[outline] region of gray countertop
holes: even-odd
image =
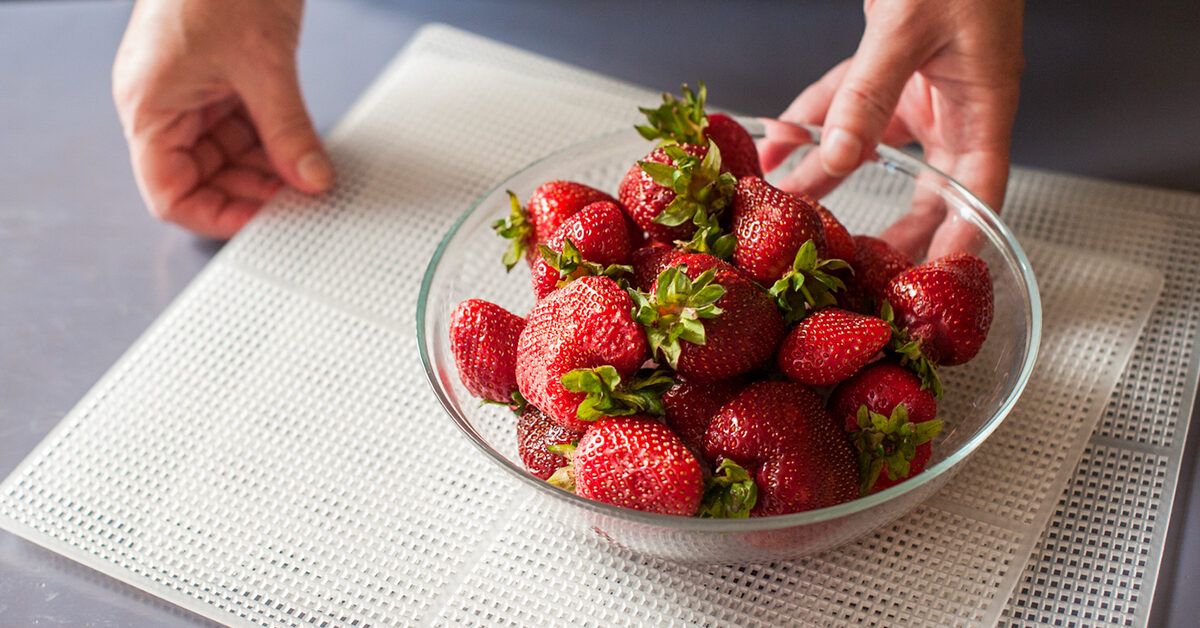
[[[220,246],[154,221],[144,211],[131,176],[121,133],[109,99],[109,66],[130,7],[128,2],[0,2],[0,161],[0,477],[8,474],[207,262]],[[700,1],[684,12],[675,3],[579,2],[568,12],[551,0],[432,2],[312,1],[309,6],[301,52],[301,70],[310,107],[319,126],[328,130],[420,25],[437,20],[640,84],[670,89],[681,79],[706,78],[718,105],[751,113],[777,113],[804,86],[853,50],[863,21],[857,2],[759,2],[752,11]],[[1028,67],[1014,150],[1015,163],[1200,192],[1200,52],[1184,25],[1196,19],[1189,3],[1092,6],[1086,15],[1044,5],[1030,8],[1026,40]],[[4,625],[176,625],[206,621],[8,534],[0,531],[0,616]],[[1186,625],[1200,615],[1200,598],[1183,594],[1186,577],[1200,572],[1200,466],[1193,437],[1182,474],[1152,620],[1156,623]],[[668,33],[717,32],[710,45],[680,46]]]

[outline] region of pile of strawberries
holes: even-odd
[[[510,271],[524,257],[530,268],[537,303],[524,319],[482,299],[465,300],[452,313],[450,336],[461,379],[471,394],[514,409],[520,456],[531,474],[590,499],[649,512],[723,518],[777,515],[831,506],[891,486],[921,472],[931,457],[931,441],[941,428],[936,407],[942,392],[935,368],[961,364],[974,357],[986,338],[993,312],[991,279],[985,262],[970,253],[958,253],[918,265],[877,237],[850,234],[827,209],[805,195],[785,192],[764,181],[754,142],[745,129],[725,114],[706,114],[704,86],[694,93],[684,85],[682,100],[667,94],[637,131],[658,145],[628,170],[615,196],[579,183],[552,180],[536,189],[524,207],[511,192],[511,214],[494,228],[512,242],[503,259]]]

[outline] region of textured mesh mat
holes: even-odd
[[[546,624],[613,625],[660,623],[767,625],[795,622],[953,625],[1054,620],[1129,624],[1146,618],[1173,490],[1195,374],[1194,246],[1200,242],[1200,199],[1021,170],[1014,177],[1007,217],[1023,237],[1042,287],[1045,310],[1043,358],[1014,413],[946,489],[908,516],[860,542],[804,560],[749,567],[696,567],[637,557],[557,522],[550,502],[520,487],[464,442],[427,390],[413,331],[417,287],[425,262],[452,220],[495,181],[555,148],[630,124],[632,108],[653,94],[448,29],[425,30],[332,135],[331,146],[342,176],[338,191],[316,202],[288,195],[234,240],[0,488],[0,526],[219,622],[272,625]],[[453,469],[432,481],[413,481],[414,474]],[[487,100],[463,97],[464,85]]]

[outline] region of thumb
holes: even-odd
[[[334,171],[315,130],[302,98],[294,66],[286,70],[257,75],[239,91],[267,155],[279,176],[294,187],[308,193],[321,193],[333,185]]]
[[[898,102],[909,79],[934,51],[933,43],[909,20],[894,15],[872,15],[849,69],[837,89],[825,118],[820,152],[823,169],[831,176],[844,177],[857,168],[880,140],[892,118]]]

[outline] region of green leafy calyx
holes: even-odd
[[[703,320],[717,317],[724,311],[715,304],[725,293],[725,288],[714,281],[715,269],[707,270],[693,280],[687,274],[684,265],[665,269],[657,278],[655,291],[651,294],[628,290],[634,304],[633,316],[646,330],[647,339],[653,356],[661,356],[672,368],[676,368],[682,351],[682,341],[701,346],[706,343],[706,334]]]
[[[661,396],[676,383],[668,371],[658,370],[638,374],[624,385],[617,369],[609,364],[598,367],[572,370],[562,376],[561,382],[568,391],[586,393],[586,397],[580,403],[575,414],[582,421],[594,421],[605,416],[626,416],[636,414],[660,416],[665,413]]]
[[[519,261],[524,254],[529,244],[534,239],[534,227],[515,192],[507,191],[510,201],[510,213],[508,217],[495,221],[492,225],[493,230],[501,236],[512,241],[501,259],[509,272]]]
[[[742,467],[730,459],[724,459],[714,474],[708,481],[698,515],[703,518],[747,518],[757,501],[757,486],[750,474]]]
[[[841,259],[820,259],[814,241],[810,239],[798,249],[791,269],[772,285],[769,291],[785,314],[785,319],[789,322],[800,320],[807,312],[838,304],[834,293],[845,288],[844,282],[831,271],[851,269],[849,264]]]
[[[556,251],[545,245],[539,245],[539,253],[548,264],[559,272],[559,280],[555,287],[561,287],[582,276],[603,276],[619,278],[634,271],[630,265],[620,265],[616,264],[605,266],[584,260],[578,249],[569,238],[565,238],[561,251]]]
[[[901,365],[910,369],[920,378],[922,389],[928,390],[938,399],[942,399],[943,389],[935,364],[923,353],[920,341],[910,337],[906,330],[901,329],[895,322],[894,311],[889,302],[884,300],[880,308],[880,317],[888,323],[892,330],[892,337],[888,344],[887,349],[898,356]]]
[[[852,442],[858,453],[861,485],[860,490],[863,495],[868,495],[882,473],[886,471],[890,480],[897,481],[909,477],[911,460],[915,457],[917,446],[930,442],[942,430],[943,422],[938,419],[917,423],[910,422],[905,403],[896,405],[889,417],[870,411],[865,404],[860,407],[857,414],[858,430],[852,434]]]
[[[507,407],[519,416],[523,414],[528,404],[527,400],[523,396],[518,390],[514,390],[511,395],[511,401],[498,401],[485,399],[481,401],[481,405],[497,405]]]
[[[547,446],[548,452],[565,458],[565,464],[557,469],[546,481],[559,488],[571,492],[575,492],[575,476],[573,464],[573,460],[578,441]]]
[[[643,171],[657,184],[672,190],[676,194],[673,199],[654,219],[655,223],[670,227],[675,227],[690,222],[699,230],[706,230],[703,234],[684,244],[699,252],[717,252],[716,240],[724,235],[719,225],[719,218],[732,203],[737,180],[731,173],[721,171],[721,157],[719,148],[709,140],[704,158],[697,158],[679,146],[671,145],[663,147],[664,153],[671,159],[671,163],[644,161],[638,162]],[[732,235],[728,240],[728,253],[732,253]]]
[[[710,254],[723,260],[731,260],[737,240],[734,234],[726,233],[719,223],[718,216],[705,212],[696,214],[693,219],[696,228],[691,239],[682,243],[681,249],[686,252]]]
[[[662,93],[662,104],[655,108],[638,108],[647,117],[647,124],[635,126],[640,135],[649,140],[659,140],[664,144],[668,142],[698,144],[703,143],[705,139],[704,131],[708,125],[705,106],[707,96],[705,83],[702,81],[698,83],[698,92],[694,93],[686,84],[681,86],[682,100],[669,93]]]

